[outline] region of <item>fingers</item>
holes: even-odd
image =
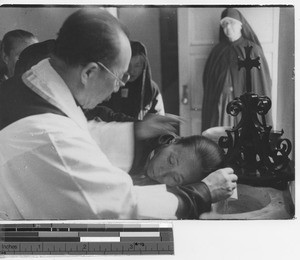
[[[232,188],[235,189],[237,188],[237,183],[235,182],[232,183]]]
[[[229,191],[233,193],[233,192],[237,187],[237,183],[236,182],[232,182],[228,188]]]
[[[173,125],[178,125],[180,122],[181,121],[177,118],[170,117],[164,116],[158,116],[158,117],[153,119],[153,122],[159,124],[166,125],[164,124]]]
[[[176,128],[171,124],[170,124],[166,123],[168,124],[158,125],[157,128],[162,130],[164,132],[174,133],[176,132]]]
[[[151,126],[156,128],[159,134],[172,134],[177,132],[176,126],[177,126],[181,119],[177,116],[174,115],[170,116],[160,116],[156,115],[158,116],[153,117],[150,119],[152,122]]]
[[[147,114],[144,120],[140,122],[136,123],[136,136],[140,139],[146,139],[165,134],[172,134],[177,133],[178,129],[177,131],[176,125],[177,126],[179,121],[180,121],[179,117],[175,116],[163,116],[159,115]]]
[[[175,115],[171,114],[161,115],[147,114],[145,118],[143,119],[146,121],[150,121],[150,120],[154,122],[161,123],[178,124],[180,122],[184,122],[184,119],[182,117]]]
[[[224,173],[230,174],[233,174],[234,172],[234,170],[233,169],[229,167],[226,167],[221,169]]]
[[[223,200],[233,195],[235,188],[236,190],[237,184],[238,176],[234,174],[234,170],[233,169],[228,167],[229,168],[223,168],[211,173],[206,177],[202,180],[208,187],[210,191],[212,200],[213,203],[218,201]]]
[[[234,174],[229,175],[231,176],[231,181],[236,183],[238,179],[238,176]]]
[[[166,112],[165,117],[170,119],[170,120],[174,119],[172,120],[176,120],[176,122],[186,123],[188,121],[182,117],[181,117],[177,115],[167,113]]]
[[[238,197],[236,184],[236,182],[234,186],[233,186],[231,191],[229,192],[230,196],[229,197],[233,199],[238,199]]]
[[[237,187],[237,183],[238,177],[234,172],[232,168],[223,168],[225,169],[221,169],[226,180],[226,184],[227,188],[226,188],[229,197],[233,195],[234,191]]]
[[[223,173],[223,175],[228,177],[228,181],[229,180],[233,182],[237,182],[238,178],[238,177],[235,173],[234,175],[234,170],[232,168],[229,167],[225,168],[221,169],[221,170]]]

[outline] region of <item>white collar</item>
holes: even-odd
[[[76,103],[74,98],[71,92],[65,82],[53,68],[50,64],[48,59],[44,59],[34,66],[28,71],[23,74],[22,79],[25,84],[32,90],[37,94],[50,103],[58,108],[79,125],[82,129],[87,129],[87,122],[86,118],[81,109]]]

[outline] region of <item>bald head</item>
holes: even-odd
[[[98,8],[85,8],[77,11],[67,18],[59,31],[54,52],[55,55],[71,66],[83,65],[83,66],[90,62],[99,61],[109,67],[115,63],[120,51],[121,44],[125,42],[127,37],[122,25],[116,18],[106,11]]]
[[[121,67],[120,75],[125,73],[127,71],[129,63],[131,56],[131,49],[130,42],[127,36],[121,31],[119,31],[118,35],[115,42],[116,50],[117,50],[115,58],[112,62],[111,65],[111,67]]]
[[[53,57],[49,60],[52,66],[63,79],[73,95],[76,101],[85,109],[91,109],[105,100],[114,92],[119,89],[122,77],[127,70],[130,61],[131,53],[130,43],[126,33],[118,20],[106,11],[98,8],[85,8],[77,11],[67,18],[60,30],[54,46]]]

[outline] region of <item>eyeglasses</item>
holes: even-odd
[[[130,74],[126,72],[123,75],[121,80],[119,77],[118,77],[110,70],[103,64],[100,62],[96,62],[96,64],[100,67],[102,67],[108,72],[117,80],[118,80],[120,86],[125,86],[128,81],[130,78]]]

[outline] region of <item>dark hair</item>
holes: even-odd
[[[222,167],[225,157],[224,152],[219,146],[219,145],[212,140],[206,137],[198,135],[191,135],[193,136],[183,137],[179,138],[176,144],[180,144],[184,147],[188,148],[192,148],[195,152],[196,156],[201,162],[201,169],[199,174],[199,178],[202,179],[212,172]]]
[[[26,41],[28,39],[37,39],[32,33],[24,30],[18,29],[17,30],[13,30],[6,33],[3,38],[2,40],[1,47],[1,52],[6,53],[4,54],[9,55],[11,50],[12,50],[14,43],[17,40],[22,40]]]
[[[20,75],[27,71],[29,69],[40,61],[46,58],[50,57],[53,50],[55,44],[55,40],[51,39],[46,41],[33,44],[24,49],[21,53],[15,67],[15,75]]]
[[[111,66],[114,62],[120,50],[118,42],[120,32],[126,33],[118,20],[107,11],[97,8],[85,8],[77,11],[70,15],[65,21],[59,31],[54,50],[54,55],[60,58],[69,65],[73,66],[78,65],[84,65],[89,62],[100,61],[107,66]]]

